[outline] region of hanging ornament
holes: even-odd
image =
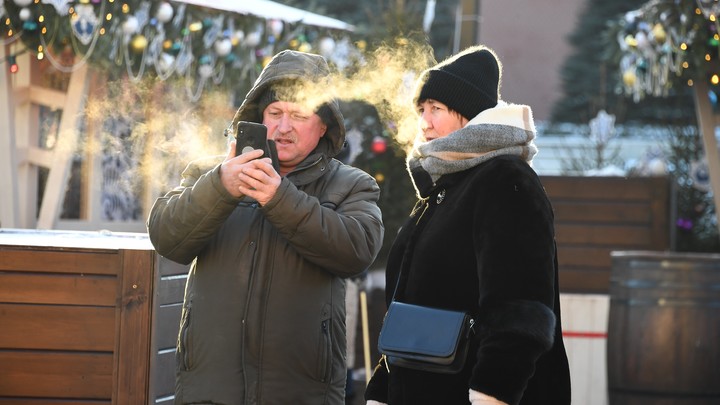
[[[298,51],[303,52],[309,52],[312,50],[312,46],[307,42],[302,42],[298,48]]]
[[[170,3],[166,2],[162,2],[159,6],[156,12],[156,17],[160,23],[166,23],[172,20],[173,15],[174,11]]]
[[[245,37],[245,33],[241,30],[236,30],[233,34],[231,38],[232,44],[233,46],[237,46],[243,43]]]
[[[202,22],[200,22],[196,21],[189,24],[188,27],[189,31],[193,33],[201,31],[203,29],[203,25]]]
[[[334,40],[330,37],[325,37],[320,40],[319,46],[319,50],[321,55],[327,58],[328,57],[332,54],[335,49],[336,44]]]
[[[198,72],[199,76],[203,79],[207,79],[208,78],[212,75],[213,69],[212,65],[208,64],[201,64],[199,68],[198,67]]]
[[[623,74],[623,82],[626,86],[631,87],[635,85],[637,78],[636,74],[635,73],[632,69],[627,69]]]
[[[276,19],[273,19],[268,22],[269,29],[270,27],[270,31],[275,37],[279,37],[282,33],[284,27],[284,23],[280,20]]]
[[[375,154],[377,155],[385,153],[387,149],[387,142],[384,137],[379,136],[375,136],[373,139],[371,146],[371,151]]]
[[[625,44],[630,47],[637,47],[638,43],[634,36],[632,35],[627,35],[624,40],[625,40]]]
[[[71,17],[71,27],[73,33],[83,45],[88,45],[92,40],[95,29],[99,22],[98,18],[95,14],[93,6],[85,4],[86,5],[80,4],[75,7],[75,12]]]
[[[653,40],[657,43],[660,44],[664,43],[666,40],[666,33],[663,26],[660,23],[656,23],[651,31]]]
[[[645,33],[646,32],[640,31],[635,34],[635,39],[638,49],[645,51],[649,50],[650,47],[650,43]]]
[[[14,3],[19,7],[26,7],[33,3],[33,0],[14,0]]]
[[[228,38],[224,38],[215,42],[214,47],[215,52],[219,55],[218,56],[224,57],[228,55],[231,51],[232,49],[232,43],[230,39]]]
[[[261,40],[262,37],[260,32],[258,30],[247,35],[245,39],[245,45],[249,47],[253,48],[260,44]]]
[[[69,4],[73,0],[42,0],[42,3],[52,5],[55,9],[58,15],[63,16],[67,16],[69,9]]]
[[[147,47],[148,46],[148,42],[147,38],[143,35],[139,34],[134,37],[130,43],[131,48],[134,52],[138,53],[142,53]]]
[[[181,51],[183,47],[182,42],[178,41],[176,41],[172,43],[168,49],[169,53],[172,55],[177,56]]]
[[[19,70],[19,67],[16,60],[16,56],[14,55],[9,55],[7,60],[9,68],[10,73],[16,74]]]
[[[124,34],[127,36],[137,33],[139,30],[139,23],[136,17],[131,15],[132,16],[128,16],[122,27]]]
[[[156,67],[162,71],[165,72],[171,71],[174,66],[175,57],[169,53],[163,52],[158,59]]]
[[[19,13],[19,19],[25,22],[30,21],[30,20],[32,17],[32,12],[27,8],[22,8]]]

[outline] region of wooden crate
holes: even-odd
[[[110,404],[127,405],[171,402],[174,383],[174,346],[179,323],[181,302],[187,268],[163,259],[155,253],[145,234],[111,234],[107,233],[6,230],[0,232],[0,405],[21,403],[25,405],[46,404]]]
[[[560,274],[560,291],[567,293],[591,293],[608,294],[611,265],[610,252],[616,250],[650,250],[661,251],[670,249],[670,181],[664,177],[597,177],[541,176],[541,180],[554,207],[556,236]]]

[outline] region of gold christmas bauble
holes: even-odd
[[[634,85],[637,79],[635,72],[630,69],[627,69],[623,74],[623,81],[626,86],[631,87]]]
[[[148,44],[148,42],[147,38],[143,35],[137,35],[132,39],[130,44],[131,48],[134,52],[141,53],[145,50]]]
[[[664,43],[666,39],[666,33],[663,26],[659,23],[656,23],[652,30],[652,34],[654,39],[657,43]]]

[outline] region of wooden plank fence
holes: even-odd
[[[154,251],[145,234],[116,235],[106,236],[90,232],[26,231],[1,229],[0,234],[0,379],[0,405],[27,404],[139,405],[153,403],[160,404],[171,403],[174,390],[174,349],[187,268],[162,258]]]
[[[610,252],[616,250],[651,250],[662,251],[670,249],[670,183],[666,177],[596,177],[542,176],[541,180],[552,203],[555,211],[555,224],[560,274],[560,291],[567,293],[608,293],[611,265]]]

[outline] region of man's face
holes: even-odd
[[[268,129],[268,138],[275,141],[277,149],[281,175],[285,175],[291,171],[315,149],[320,139],[325,133],[327,128],[318,115],[298,104],[284,101],[275,101],[267,106],[263,112],[263,123]]]

